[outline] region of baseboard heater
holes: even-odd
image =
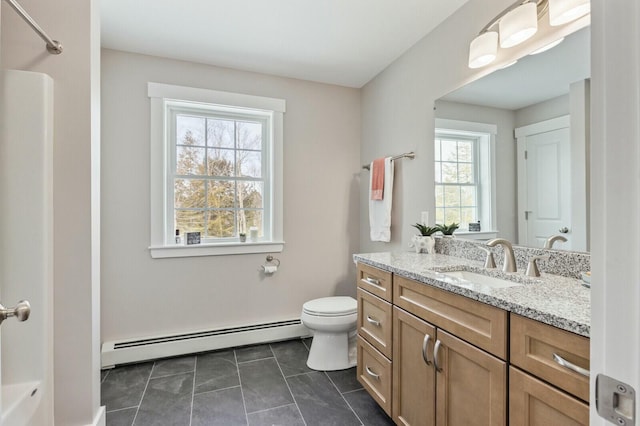
[[[226,328],[215,329],[186,333],[126,340],[103,342],[101,356],[101,368],[111,368],[117,365],[215,350],[239,346],[271,342],[309,336],[309,330],[301,323],[300,319],[288,320]]]

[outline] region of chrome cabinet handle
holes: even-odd
[[[374,379],[379,380],[379,378],[380,376],[372,371],[368,366],[365,366],[365,370],[367,374],[374,378]]]
[[[590,377],[590,371],[576,365],[566,360],[557,354],[553,352],[553,360],[558,364],[570,370],[582,375],[586,377]]]
[[[441,341],[438,339],[435,344],[434,349],[434,365],[435,369],[437,372],[441,372],[442,370],[438,363],[438,358],[439,352],[441,345]]]
[[[373,325],[379,327],[381,324],[381,322],[367,315],[366,320]]]
[[[378,286],[380,285],[380,281],[377,279],[369,277],[362,279],[366,282],[370,284]]]
[[[426,365],[430,366],[431,362],[428,358],[427,349],[429,340],[431,338],[429,334],[426,334],[423,341],[422,350],[422,355]]]
[[[25,300],[21,300],[14,308],[6,308],[0,304],[0,324],[5,320],[10,317],[15,317],[19,321],[25,321],[29,318],[30,312],[30,306],[29,302]]]

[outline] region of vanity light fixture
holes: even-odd
[[[558,45],[564,40],[564,37],[562,37],[528,54],[530,55],[534,55],[545,52],[545,51],[549,50]]]
[[[478,68],[483,67],[491,63],[496,59],[498,51],[498,43],[501,48],[507,48],[515,46],[527,40],[537,32],[538,22],[549,10],[550,25],[561,25],[579,18],[590,12],[590,0],[518,0],[507,8],[489,22],[470,43],[468,68]],[[549,49],[554,46],[549,44],[535,53],[541,53],[545,48]]]
[[[590,13],[590,0],[549,0],[549,17],[551,26],[558,26],[572,21]]]
[[[500,67],[500,69],[505,69],[514,65],[518,62],[518,60],[514,60]]]

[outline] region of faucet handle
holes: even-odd
[[[483,247],[478,247],[481,249],[486,252],[486,257],[484,267],[485,268],[487,269],[496,268],[496,265],[494,257],[493,252],[487,248]]]
[[[533,256],[529,261],[526,271],[526,275],[532,277],[540,277],[540,272],[536,262],[538,260],[544,260],[549,259],[549,255],[539,255],[537,256]]]

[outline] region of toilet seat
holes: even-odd
[[[350,297],[338,296],[336,297],[328,297],[311,300],[303,304],[303,312],[310,315],[325,317],[331,317],[344,316],[354,314],[357,312],[357,301]]]

